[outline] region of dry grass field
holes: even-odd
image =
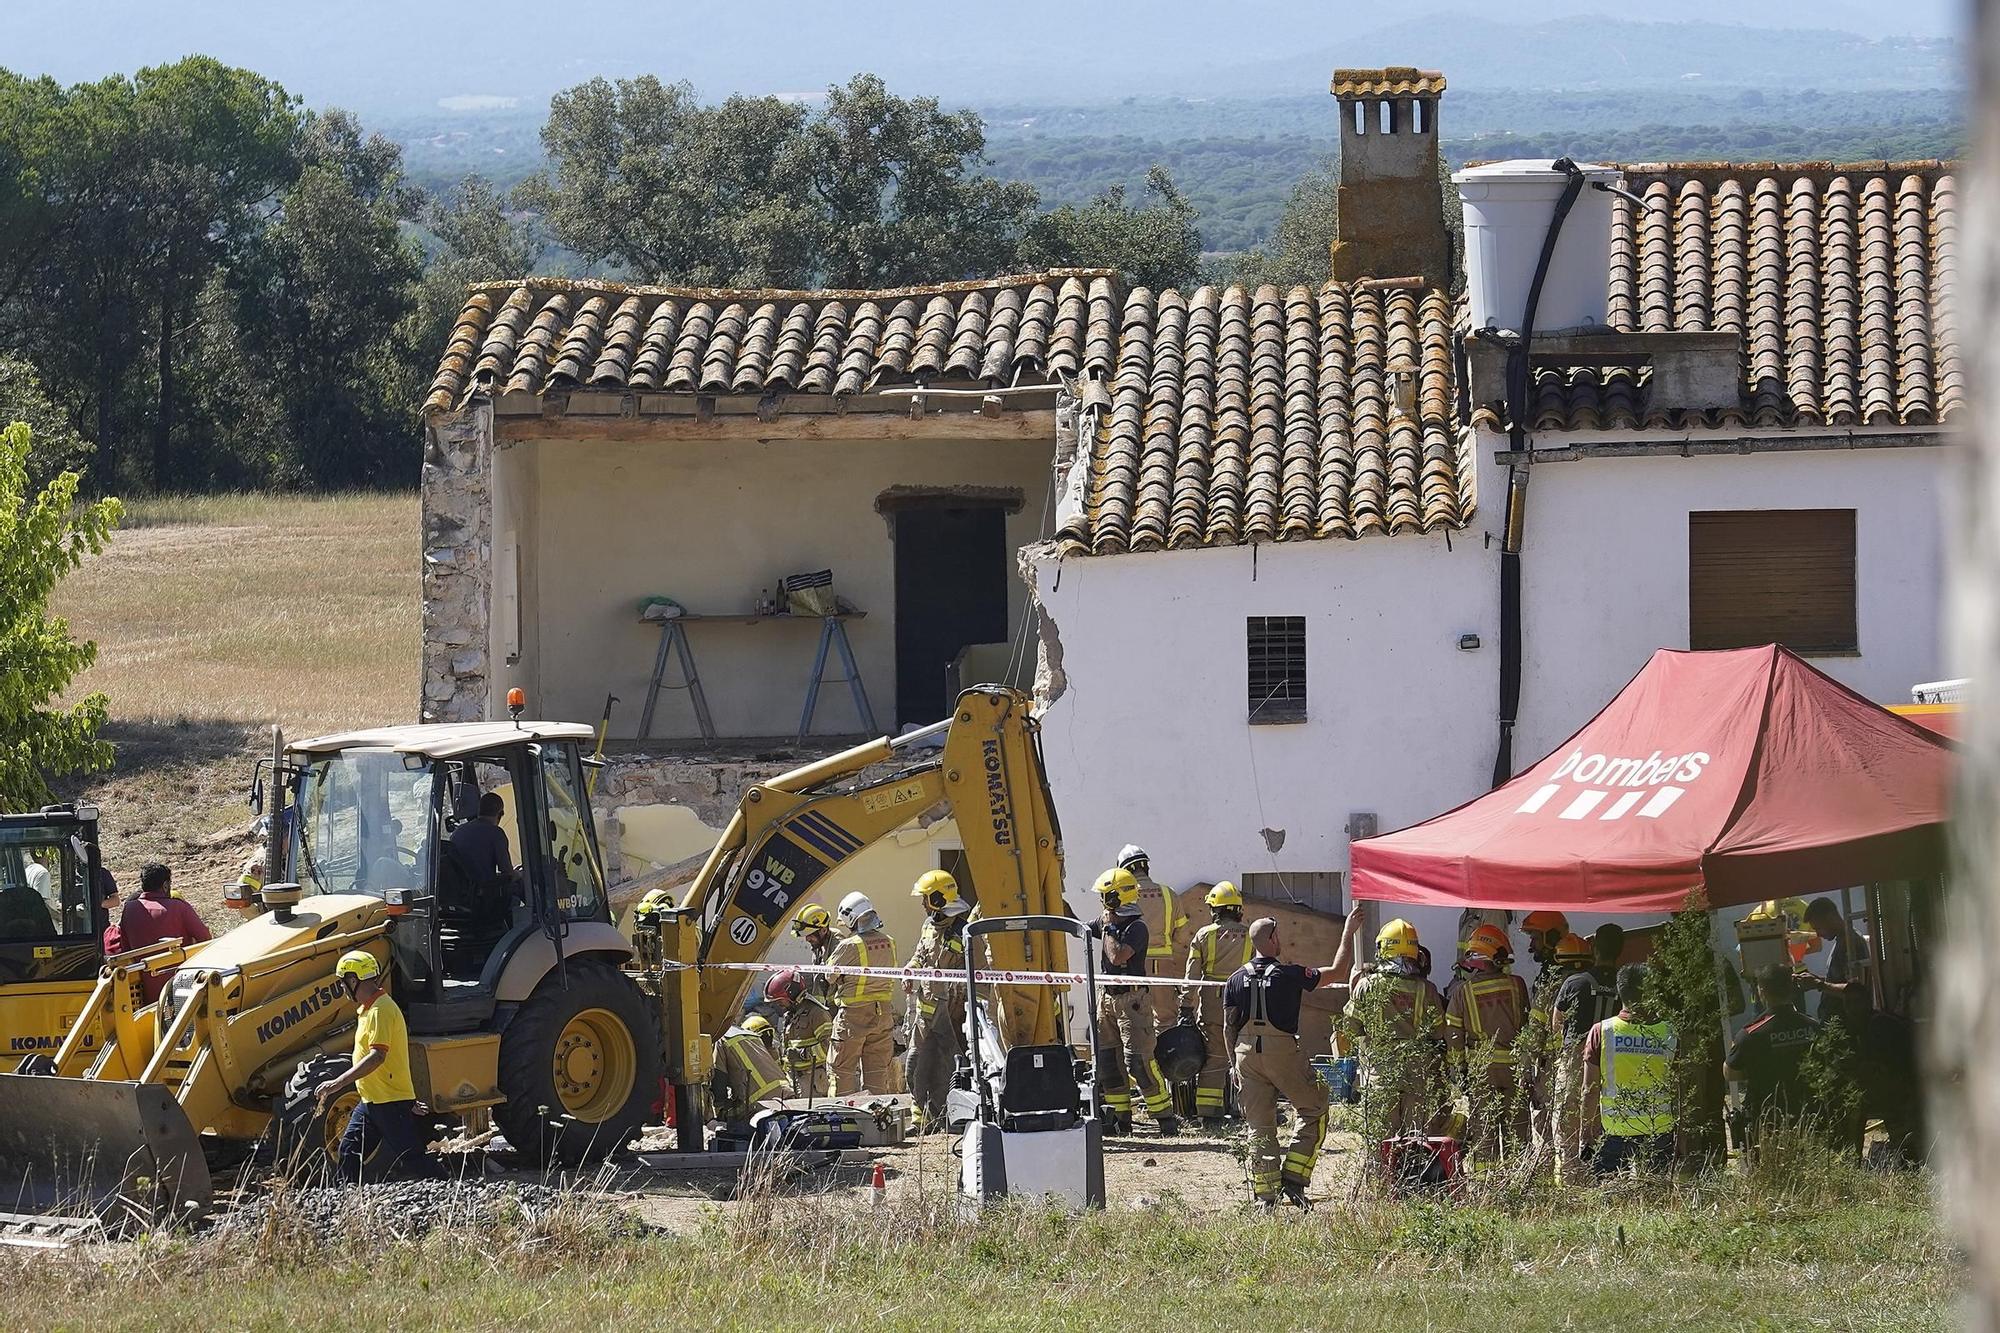
[[[248,846],[243,798],[254,756],[264,751],[274,722],[296,735],[412,717],[418,688],[420,538],[414,494],[311,497],[267,496],[165,497],[128,503],[126,522],[105,553],[87,561],[60,589],[55,604],[77,635],[98,642],[98,661],[75,685],[76,694],[100,689],[110,697],[115,769],[64,784],[64,794],[89,795],[103,807],[106,861],[124,884],[147,859],[173,864],[184,892],[208,911],[214,900],[202,889],[229,879]]]

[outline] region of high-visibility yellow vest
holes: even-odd
[[[847,936],[838,943],[829,958],[829,965],[893,969],[897,967],[896,948],[892,939],[884,932],[872,931],[865,934]],[[836,1002],[841,1005],[891,1000],[896,980],[890,977],[837,976]]]
[[[1147,958],[1152,959],[1168,959],[1175,956],[1174,936],[1186,924],[1187,918],[1179,912],[1175,894],[1170,888],[1147,877],[1139,879],[1140,889],[1138,906],[1149,931]]]
[[[1248,965],[1252,952],[1247,926],[1240,922],[1217,921],[1201,928],[1191,943],[1187,979],[1227,980],[1238,969]]]
[[[1523,1011],[1525,984],[1510,974],[1481,976],[1468,975],[1461,979],[1453,1003],[1447,1006],[1446,1027],[1464,1029],[1475,1046],[1493,1045],[1487,1057],[1492,1064],[1512,1064],[1516,1059],[1511,1045],[1526,1020]]]
[[[1603,1133],[1621,1136],[1652,1136],[1671,1132],[1675,1125],[1671,1096],[1671,1063],[1677,1041],[1670,1023],[1641,1024],[1617,1015],[1599,1025],[1601,1087],[1600,1114]]]

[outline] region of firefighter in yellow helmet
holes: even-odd
[[[747,1122],[763,1102],[792,1096],[791,1087],[770,1045],[772,1025],[763,1015],[754,1014],[729,1027],[716,1042],[714,1070],[709,1085],[714,1116],[725,1123],[738,1124]]]
[[[1132,873],[1139,890],[1137,905],[1148,929],[1147,976],[1181,978],[1189,952],[1194,927],[1178,894],[1170,887],[1155,880],[1150,873],[1150,856],[1144,848],[1129,844],[1121,850],[1116,865]],[[1177,1020],[1175,988],[1165,986],[1145,987],[1156,1033]]]
[[[1367,1134],[1376,1140],[1425,1133],[1439,1106],[1437,1072],[1443,1036],[1443,1003],[1421,964],[1422,946],[1415,927],[1399,917],[1384,924],[1376,936],[1375,963],[1356,980],[1342,1016],[1349,1033],[1359,1042],[1362,1063],[1363,1117]]]
[[[827,963],[838,941],[832,916],[828,909],[815,902],[801,907],[792,919],[790,927],[794,935],[803,941],[810,951],[812,963],[819,966]],[[831,1006],[835,989],[834,979],[822,974],[807,974],[805,985]]]
[[[836,1098],[861,1092],[890,1093],[896,1091],[894,1073],[894,1021],[892,1006],[896,982],[887,976],[841,975],[834,977],[833,994],[836,1010],[830,1045],[831,1092]],[[870,898],[854,891],[841,900],[837,915],[849,933],[838,941],[828,959],[829,965],[888,970],[897,968],[896,948]]]
[[[966,999],[963,981],[911,979],[904,982],[908,1036],[904,1077],[924,1133],[944,1129],[944,1106],[958,1055],[962,1052]],[[964,929],[971,906],[962,899],[954,876],[942,869],[931,870],[918,878],[912,890],[926,914],[920,937],[907,965],[912,969],[940,969],[961,975],[965,965]]]
[[[1204,900],[1212,919],[1194,934],[1183,973],[1185,981],[1225,982],[1251,959],[1252,953],[1247,924],[1243,920],[1244,897],[1232,882],[1221,881],[1208,890]],[[1217,986],[1185,987],[1179,993],[1180,1017],[1198,1016],[1206,1045],[1206,1059],[1195,1080],[1194,1110],[1205,1129],[1223,1126],[1229,1112],[1228,1094],[1231,1083],[1231,1053],[1224,1030],[1221,991]]]
[[[1103,982],[1097,1019],[1097,1068],[1106,1111],[1107,1133],[1131,1133],[1133,1110],[1132,1079],[1137,1078],[1140,1095],[1163,1136],[1177,1135],[1179,1122],[1172,1109],[1171,1096],[1154,1059],[1155,1029],[1147,987],[1122,980],[1146,975],[1149,933],[1138,906],[1139,885],[1131,871],[1116,866],[1099,877],[1094,888],[1103,906],[1100,918],[1091,928],[1100,949],[1098,969]]]
[[[1511,972],[1511,948],[1505,932],[1495,925],[1481,925],[1467,941],[1460,973],[1445,1000],[1445,1035],[1451,1063],[1466,1090],[1471,1116],[1470,1142],[1476,1152],[1496,1154],[1524,1146],[1527,1132],[1527,1107],[1521,1096],[1515,1044],[1528,1018],[1529,996],[1525,981]]]

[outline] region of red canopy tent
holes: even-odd
[[[1503,786],[1422,824],[1353,844],[1351,870],[1355,898],[1423,905],[1642,912],[1678,910],[1691,889],[1705,886],[1711,908],[1933,873],[1942,865],[1951,746],[1944,738],[1855,694],[1779,646],[1712,652],[1662,651],[1575,737]]]

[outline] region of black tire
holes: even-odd
[[[598,960],[569,961],[566,988],[553,971],[516,1012],[503,1033],[498,1063],[499,1090],[507,1100],[493,1109],[494,1118],[512,1149],[533,1162],[572,1165],[598,1160],[624,1147],[641,1131],[660,1095],[661,1045],[654,1016],[638,988],[615,967]],[[631,1087],[618,1098],[622,1076],[614,1073],[598,1099],[613,1103],[575,1113],[567,1108],[556,1078],[557,1049],[573,1022],[607,1024],[623,1031],[630,1040]]]
[[[273,1122],[274,1167],[283,1175],[296,1183],[318,1185],[332,1180],[336,1164],[332,1150],[345,1126],[355,1096],[352,1092],[329,1108],[321,1108],[313,1094],[320,1083],[343,1076],[352,1066],[351,1057],[323,1054],[300,1063],[277,1100]]]

